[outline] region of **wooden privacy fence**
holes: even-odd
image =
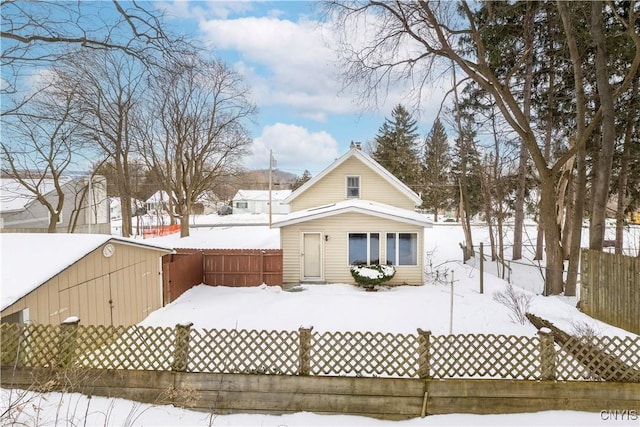
[[[640,335],[640,258],[613,254],[587,249],[583,249],[581,253],[581,268],[580,307],[583,312],[602,321]]]
[[[365,332],[313,332],[312,328],[290,331],[194,329],[189,325],[178,325],[174,328],[133,326],[129,327],[62,325],[32,325],[2,324],[2,365],[33,368],[52,367],[72,367],[115,370],[143,370],[210,373],[419,378],[447,379],[460,378],[479,378],[533,380],[640,382],[640,338],[625,337],[573,338],[560,345],[555,342],[552,334],[541,332],[535,336],[516,336],[485,334],[453,335],[435,335],[419,330],[417,334],[400,334]]]
[[[215,286],[246,287],[264,285],[281,285],[283,267],[282,250],[262,249],[176,249],[176,253],[163,256],[163,291],[165,304],[174,300],[184,292],[195,285],[202,284]]]

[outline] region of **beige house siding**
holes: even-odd
[[[424,283],[424,227],[417,226],[358,213],[346,213],[328,217],[282,227],[281,232],[281,247],[283,251],[284,261],[283,282],[290,284],[302,282],[301,271],[301,257],[302,234],[306,232],[320,232],[324,236],[328,236],[328,240],[321,239],[323,259],[324,280],[328,283],[354,283],[348,264],[348,233],[367,232],[380,233],[381,243],[380,253],[381,259],[386,259],[384,232],[418,233],[418,266],[396,266],[396,274],[392,280],[386,283],[396,285],[403,284],[420,285]]]
[[[130,325],[140,322],[151,312],[161,307],[161,269],[160,258],[164,251],[110,241],[116,248],[113,257],[107,258],[102,255],[102,246],[95,250],[30,293],[2,311],[3,318],[14,313],[29,308],[29,321],[41,324],[58,324],[70,316],[79,316],[81,324],[120,325]]]
[[[363,163],[357,157],[350,157],[311,187],[290,202],[292,212],[303,210],[332,203],[346,199],[346,176],[360,176],[360,199],[373,201],[414,211],[415,203],[408,196],[392,185],[381,176]]]

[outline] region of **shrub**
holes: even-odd
[[[387,281],[394,277],[395,273],[395,267],[388,265],[372,264],[374,265],[357,265],[351,266],[351,274],[357,284],[365,288],[369,288],[370,289]]]
[[[523,325],[527,323],[528,320],[525,314],[529,311],[531,303],[534,297],[534,295],[516,291],[510,283],[504,290],[493,293],[493,300],[507,307],[511,312],[510,316],[514,321]]]

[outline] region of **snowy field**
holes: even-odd
[[[141,324],[147,326],[173,326],[178,323],[193,322],[195,328],[258,329],[294,330],[302,326],[313,326],[315,331],[370,331],[415,333],[417,328],[431,330],[434,334],[491,333],[533,336],[537,331],[532,325],[515,323],[508,308],[493,300],[493,294],[505,289],[507,282],[490,273],[484,273],[484,294],[479,293],[479,270],[472,265],[462,263],[459,243],[464,239],[459,225],[448,224],[426,229],[426,258],[428,285],[382,288],[377,292],[368,292],[349,284],[313,285],[303,283],[291,290],[274,287],[239,288],[196,286],[169,305],[151,314]],[[612,420],[610,414],[566,411],[550,411],[532,414],[486,415],[459,414],[391,422],[355,416],[333,416],[302,413],[278,416],[258,415],[233,415],[217,416],[165,406],[152,406],[118,399],[88,398],[75,394],[48,393],[32,397],[31,404],[23,405],[22,422],[26,425],[109,425],[321,426],[370,426],[502,425],[640,425],[639,419]],[[189,248],[279,248],[279,232],[264,225],[241,225],[246,224],[266,224],[266,215],[230,215],[198,221],[202,226],[191,230],[191,237],[182,239],[175,235],[153,239],[154,243]],[[532,266],[513,271],[511,282],[522,291],[533,295],[529,311],[549,320],[567,331],[587,327],[601,335],[629,335],[633,334],[587,317],[576,309],[577,298],[560,296],[545,297],[538,295],[543,280],[533,261]],[[484,242],[488,253],[488,237],[486,227],[474,226],[474,243]],[[534,245],[535,226],[527,226],[527,245]],[[639,227],[629,230],[629,241],[638,243]],[[8,390],[2,390],[4,405],[8,402]],[[235,219],[239,225],[229,224]]]

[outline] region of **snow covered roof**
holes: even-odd
[[[0,310],[3,310],[47,281],[107,242],[112,241],[146,247],[166,252],[172,252],[173,248],[156,244],[151,244],[138,240],[109,235],[91,234],[41,233],[2,233],[0,237],[0,293]]]
[[[326,205],[290,213],[272,224],[273,227],[281,227],[349,212],[354,212],[425,227],[432,227],[432,223],[426,219],[426,217],[420,213],[384,204],[360,199],[349,199]]]
[[[297,197],[347,160],[352,157],[356,157],[365,165],[377,173],[392,185],[414,202],[416,206],[422,204],[422,198],[416,193],[372,158],[366,154],[361,149],[353,147],[321,172],[294,191],[284,202],[290,203]]]
[[[236,201],[240,200],[245,201],[269,201],[269,190],[238,190],[238,191],[232,200]],[[284,200],[293,192],[290,190],[276,190],[271,192],[271,196],[272,200]]]
[[[23,210],[30,203],[36,200],[35,194],[28,190],[14,178],[2,178],[0,181],[0,212],[14,212]],[[38,182],[34,180],[33,185],[37,187],[41,194],[45,195],[55,189],[54,179],[44,179]],[[62,178],[59,183],[63,184],[69,181],[69,178]]]
[[[146,201],[146,203],[151,203],[168,202],[169,200],[169,196],[167,192],[163,190],[159,190],[149,197]]]

